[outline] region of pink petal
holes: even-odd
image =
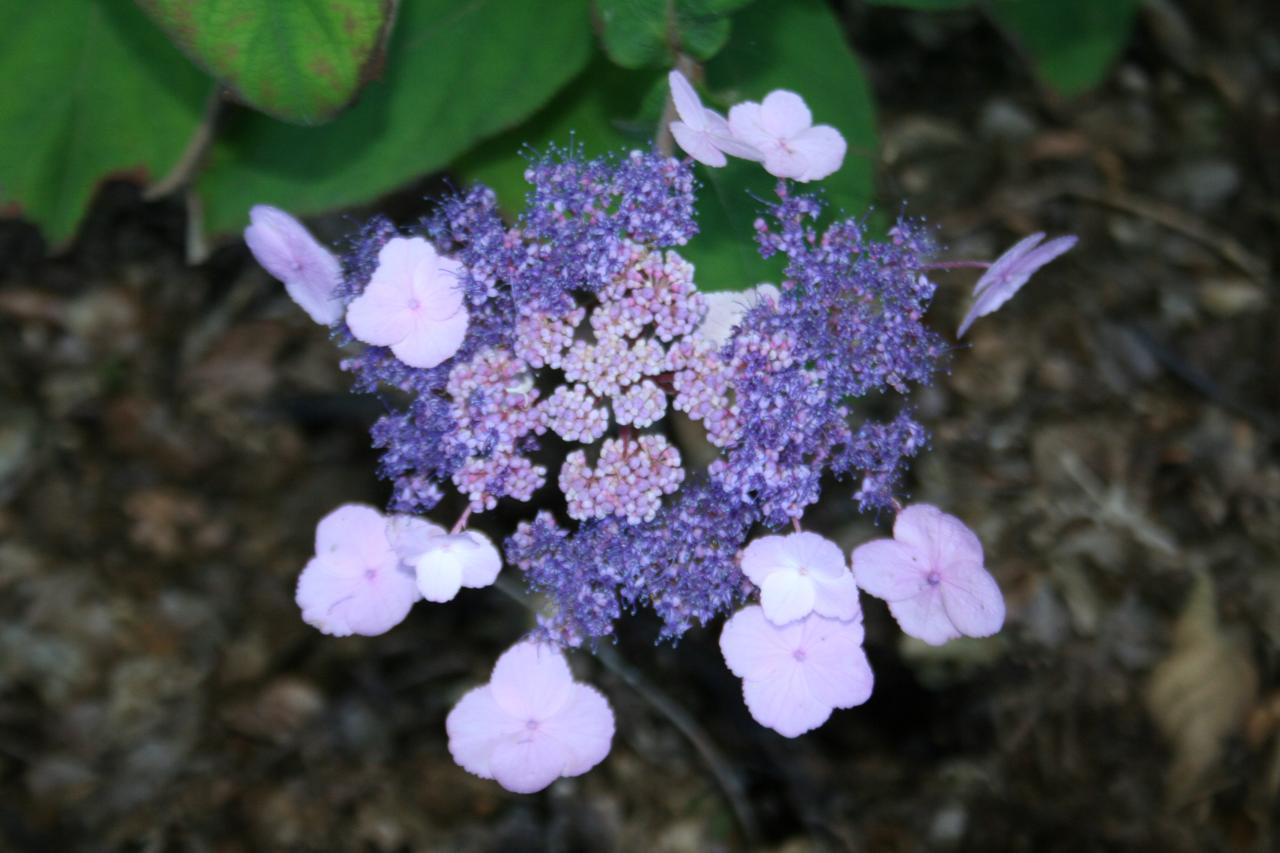
[[[776,571],[787,568],[796,568],[790,561],[791,555],[786,536],[776,535],[757,537],[742,551],[741,564],[742,571],[758,588],[769,575]]]
[[[806,569],[810,575],[831,579],[838,578],[847,573],[847,565],[842,551],[835,543],[815,533],[804,531],[790,534],[786,537],[786,546],[790,559],[788,565],[797,569]]]
[[[452,600],[458,593],[462,585],[462,566],[460,561],[435,551],[428,551],[419,556],[415,562],[415,575],[418,588],[423,598],[433,603],[444,603]]]
[[[495,699],[504,710],[517,718],[546,720],[563,708],[572,696],[574,683],[567,663],[562,653],[554,647],[532,641],[523,641],[510,648],[497,660],[490,683]]]
[[[774,571],[804,571],[808,574],[834,579],[842,575],[847,568],[842,551],[834,543],[815,533],[806,531],[779,536],[775,535],[760,537],[752,541],[742,553],[742,569],[749,579],[758,586]]]
[[[936,587],[927,587],[924,591],[913,597],[889,602],[889,610],[905,634],[917,638],[931,645],[940,645],[961,635],[951,621],[943,605],[940,590]]]
[[[299,578],[296,599],[305,621],[325,633],[340,636],[355,634],[374,636],[384,633],[403,621],[419,596],[416,585],[410,576],[398,570],[398,564],[371,567],[353,572],[351,564],[334,557],[316,557],[310,561]]]
[[[298,220],[281,210],[267,205],[257,205],[250,209],[251,224],[244,230],[244,239],[258,262],[274,277],[283,282],[290,296],[315,322],[330,326],[342,316],[343,307],[335,292],[342,279],[341,266],[336,257],[319,243]]]
[[[1021,289],[1038,269],[1072,248],[1077,242],[1076,236],[1063,236],[1050,241],[1027,252],[996,272],[995,263],[979,281],[974,292],[981,291],[958,329],[957,336],[962,337],[975,320],[999,309]]]
[[[455,762],[470,773],[485,779],[493,779],[490,762],[494,747],[503,738],[517,735],[525,726],[525,721],[514,718],[504,712],[496,702],[489,687],[485,685],[471,690],[462,697],[446,718],[449,751]]]
[[[814,615],[804,622],[800,643],[805,653],[802,665],[808,689],[815,701],[831,707],[848,708],[862,704],[870,697],[874,683],[874,677],[862,647],[864,632],[860,621],[842,621],[824,618]]]
[[[972,637],[986,637],[996,634],[1003,626],[1005,615],[1005,603],[998,585],[989,572],[979,567],[952,567],[945,573],[941,586],[941,597],[947,616],[961,634]]]
[[[839,620],[861,620],[861,612],[858,587],[852,574],[847,570],[842,570],[841,576],[833,579],[812,575],[815,591],[814,612],[821,616]]]
[[[983,553],[980,540],[961,520],[930,505],[916,504],[908,507],[898,514],[894,527],[894,538],[914,548],[924,559],[927,564],[926,571],[932,570],[945,571],[946,566],[983,566]]]
[[[599,763],[608,755],[615,731],[614,715],[605,697],[592,687],[575,683],[571,697],[562,709],[539,725],[540,733],[559,742],[566,750],[568,758],[563,770],[564,776],[575,776],[586,772]]]
[[[461,348],[468,326],[469,316],[465,308],[459,308],[457,312],[446,320],[434,322],[420,320],[413,324],[405,338],[391,346],[392,351],[400,361],[411,367],[424,368],[435,367],[454,355]]]
[[[765,147],[761,149],[765,153],[764,166],[767,171],[777,177],[800,180],[809,170],[809,160],[801,153],[776,145],[772,147]]]
[[[1021,240],[1007,250],[988,267],[975,284],[972,294],[976,297],[993,284],[1005,278],[1010,270],[1020,261],[1022,257],[1034,249],[1047,235],[1043,232],[1036,232]]]
[[[465,316],[465,294],[461,283],[462,265],[455,259],[437,256],[428,261],[424,260],[416,269],[413,281],[413,294],[421,303],[420,318],[436,323],[453,321],[460,312]]]
[[[678,70],[672,70],[668,76],[671,94],[676,111],[682,121],[691,130],[695,132],[706,130],[704,108],[700,99],[692,85],[684,75]],[[695,159],[699,159],[694,153],[689,152]]]
[[[443,527],[420,518],[408,515],[400,514],[388,517],[386,531],[387,539],[402,562],[412,565],[418,556],[428,549],[430,541],[446,532]]]
[[[799,666],[791,666],[779,672],[775,677],[761,680],[744,680],[743,693],[746,704],[753,718],[759,723],[787,737],[796,737],[820,726],[829,718],[832,707],[819,701],[812,695],[803,669]]]
[[[364,504],[344,504],[333,510],[316,525],[315,550],[318,556],[341,556],[345,559],[361,563],[379,565],[388,561],[391,548],[387,535],[386,521],[378,510]]]
[[[487,587],[495,582],[502,568],[502,559],[497,549],[485,535],[476,531],[467,531],[460,535],[467,538],[471,546],[463,552],[465,557],[463,561],[462,582],[465,587],[474,589]]]
[[[765,617],[776,625],[785,625],[809,615],[813,611],[816,595],[813,581],[793,570],[781,570],[769,574],[761,586],[760,600]]]
[[[736,157],[756,161],[763,160],[763,154],[753,145],[734,136],[732,129],[724,117],[712,110],[706,109],[704,118],[706,134],[710,137],[716,147],[725,153]]]
[[[533,793],[543,789],[564,774],[571,757],[565,747],[555,739],[535,732],[502,739],[496,744],[492,752],[490,764],[494,779],[507,790],[522,794]]]
[[[738,140],[751,146],[762,152],[769,148],[776,147],[777,139],[766,131],[762,123],[761,104],[753,102],[743,102],[732,107],[729,112],[728,121],[732,136]]]
[[[852,554],[853,570],[857,585],[871,595],[886,601],[906,599],[918,594],[927,584],[926,577],[930,569],[924,556],[915,547],[890,539],[882,539],[866,543],[855,549]]]
[[[761,105],[761,124],[764,130],[775,138],[793,139],[812,126],[812,114],[802,98],[798,94],[785,90],[775,90],[766,96]]]
[[[382,284],[376,289],[371,282],[362,295],[353,300],[348,307],[346,321],[353,336],[362,342],[378,346],[390,346],[403,340],[414,329],[414,317],[406,307],[407,299],[402,293],[391,289],[390,284]]]
[[[799,628],[795,625],[779,628],[766,619],[760,606],[753,605],[742,608],[725,622],[720,638],[720,647],[727,666],[738,677],[746,679],[766,679],[771,677],[781,668],[789,664]]]
[[[484,535],[471,530],[462,533],[436,536],[430,540],[415,561],[419,586],[428,601],[439,602],[451,600],[462,586],[481,588],[493,583],[501,568],[501,558],[496,548]]]
[[[727,159],[714,139],[705,131],[697,130],[682,122],[670,122],[669,128],[676,143],[684,151],[695,160],[709,166],[718,168],[726,165]]]
[[[838,170],[841,166],[847,150],[847,145],[842,135],[832,127],[821,125],[806,130],[790,140],[789,146],[805,159],[807,165],[806,172],[798,179],[805,181],[821,180]]]

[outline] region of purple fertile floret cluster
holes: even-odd
[[[386,348],[370,346],[345,361],[359,391],[395,389],[409,400],[373,426],[382,475],[394,481],[391,510],[419,514],[439,502],[446,482],[464,496],[472,513],[493,509],[504,497],[527,502],[550,480],[563,495],[563,522],[545,510],[506,541],[507,556],[556,607],[542,622],[545,635],[576,643],[608,636],[621,612],[648,604],[663,618],[663,635],[673,638],[738,604],[749,589],[737,558],[753,528],[788,525],[819,499],[824,476],[834,474],[857,480],[855,499],[864,511],[891,506],[904,464],[928,440],[923,429],[905,413],[886,423],[850,424],[862,398],[930,380],[945,349],[920,321],[934,290],[924,272],[934,247],[921,224],[901,220],[884,243],[870,240],[859,222],[845,219],[818,233],[819,201],[779,185],[779,199],[756,227],[761,254],[788,257],[778,297],[747,301],[728,339],[701,332],[710,306],[695,284],[695,269],[674,249],[693,236],[693,181],[687,161],[635,153],[619,160],[586,160],[563,151],[532,162],[526,211],[513,226],[502,222],[492,192],[482,187],[448,198],[417,230],[443,255],[456,259],[470,321],[460,350],[442,364],[425,370],[404,365]],[[359,297],[387,240],[404,235],[380,218],[358,233],[345,260],[344,301]],[[718,457],[703,470],[690,470],[663,424],[672,409],[700,425]],[[341,321],[334,332],[345,343],[351,338]]]

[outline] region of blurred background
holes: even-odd
[[[155,0],[0,1],[0,471],[0,850],[486,850],[1273,851],[1280,841],[1280,311],[1274,275],[1280,219],[1280,16],[1274,3],[1242,0],[597,0],[309,0],[293,5]],[[943,505],[978,531],[1010,607],[1002,635],[933,649],[905,641],[880,603],[867,601],[868,651],[878,682],[871,702],[794,741],[753,724],[709,629],[660,647],[646,618],[631,619],[605,665],[579,654],[574,665],[610,697],[620,721],[612,755],[590,774],[523,798],[463,773],[447,755],[443,719],[453,703],[529,625],[527,612],[494,589],[416,611],[387,636],[333,640],[301,623],[292,595],[319,517],[342,501],[385,502],[367,432],[381,406],[350,394],[331,343],[254,263],[237,237],[256,201],[285,206],[333,244],[374,211],[411,223],[448,189],[485,179],[518,211],[523,145],[579,144],[590,154],[647,144],[663,112],[665,69],[686,61],[716,106],[792,87],[851,141],[849,160],[827,189],[833,207],[928,216],[952,258],[990,257],[1033,230],[1080,234],[1080,245],[973,332],[945,375],[912,398],[935,440],[907,484],[913,499]],[[730,290],[761,280],[746,241],[755,173],[730,169],[704,179],[699,285]],[[878,533],[835,489],[805,524],[851,546]],[[944,278],[931,318],[945,332],[962,317],[972,276]],[[501,536],[517,515],[499,513],[477,527]]]

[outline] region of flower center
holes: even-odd
[[[809,569],[805,566],[801,566],[798,570],[798,574],[802,576],[809,576]]]
[[[420,302],[415,296],[409,300],[408,304],[408,308],[412,311],[417,311],[421,306]]]
[[[941,581],[941,577],[939,571],[933,570],[926,577],[927,583],[931,586],[938,586]]]
[[[537,720],[531,718],[526,721],[525,725],[525,729],[530,732],[536,731],[540,725]]]
[[[798,662],[804,662],[807,656],[806,651],[802,648],[798,648],[793,651],[792,656]]]
[[[375,579],[378,574],[378,569],[370,567],[365,569],[364,574],[365,578],[371,581]]]

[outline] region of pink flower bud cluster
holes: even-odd
[[[500,497],[507,496],[526,501],[545,481],[546,468],[533,465],[520,451],[520,441],[531,434],[540,434],[546,430],[542,408],[537,404],[539,396],[526,363],[504,348],[490,347],[480,351],[472,359],[458,363],[450,373],[446,389],[451,401],[450,411],[458,427],[449,440],[466,455],[466,460],[453,474],[453,483],[469,498],[472,511],[492,509]]]
[[[675,252],[652,252],[638,246],[629,245],[630,261],[620,276],[606,286],[600,293],[601,306],[592,313],[591,324],[598,337],[635,337],[652,324],[654,336],[665,342],[690,333],[701,324],[707,312],[706,299],[697,291],[693,279],[694,267]]]
[[[575,306],[566,295],[563,313],[550,313],[530,307],[520,311],[516,322],[514,352],[532,368],[541,368],[545,366],[560,369],[563,352],[573,343],[575,329],[586,315],[585,309]]]
[[[616,515],[624,517],[632,524],[652,520],[660,509],[662,496],[674,492],[685,478],[679,453],[661,434],[641,435],[634,440],[608,439],[603,442],[595,469],[590,466],[582,449],[569,452],[560,474],[559,485],[567,500],[569,515],[578,520]]]
[[[736,443],[740,430],[739,409],[731,400],[731,377],[729,366],[719,357],[716,346],[708,340],[698,337],[690,337],[674,343],[668,351],[667,366],[672,375],[672,388],[675,394],[672,404],[676,410],[684,412],[693,420],[701,422],[706,430],[708,440],[717,447],[725,447]]]
[[[591,394],[584,384],[560,385],[543,404],[547,426],[567,441],[591,444],[603,437],[609,426],[609,415],[607,407]]]

